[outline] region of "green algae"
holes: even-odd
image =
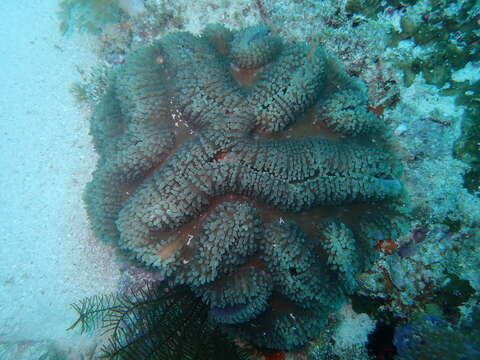
[[[479,16],[473,8],[475,4],[475,0],[469,0],[459,3],[452,1],[446,0],[442,1],[433,1],[431,10],[419,13],[408,12],[400,19],[401,31],[391,31],[389,35],[389,46],[395,47],[403,40],[411,40],[417,45],[429,50],[412,59],[401,59],[398,64],[405,73],[404,78],[406,86],[410,86],[414,78],[413,74],[422,74],[426,82],[441,88],[452,81],[452,72],[465,67],[468,62],[480,60],[480,53],[477,41],[478,37],[475,32],[478,28],[478,22],[474,20]]]
[[[404,85],[408,87],[412,85],[417,75],[421,75],[427,84],[433,85],[441,89],[440,94],[447,96],[455,96],[457,105],[466,107],[462,133],[456,144],[454,152],[456,157],[468,163],[471,167],[464,176],[464,187],[472,193],[478,193],[480,189],[480,111],[476,109],[480,106],[480,81],[472,83],[470,81],[458,82],[453,80],[453,73],[463,68],[470,62],[477,63],[480,59],[480,6],[476,0],[430,0],[424,8],[411,6],[421,2],[416,0],[407,1],[349,0],[345,8],[352,14],[358,14],[374,19],[389,7],[395,9],[406,8],[405,12],[400,18],[400,31],[390,29],[388,36],[388,46],[393,48],[398,46],[401,41],[409,40],[424,50],[414,57],[405,57],[398,59],[396,65],[402,70]]]
[[[470,165],[470,169],[464,174],[464,187],[470,192],[478,195],[480,191],[480,111],[477,103],[476,107],[469,107],[466,109],[466,113],[462,128],[462,134],[456,143],[454,152],[456,157],[464,161]],[[458,99],[463,102],[466,98],[461,96]],[[475,94],[477,99],[478,99],[479,94],[478,89]],[[477,82],[477,87],[480,83],[480,82]]]
[[[460,279],[456,274],[448,274],[448,282],[437,290],[431,300],[431,302],[439,307],[443,313],[443,315],[455,317],[460,315],[458,307],[468,301],[475,292],[475,291],[471,286],[468,280]]]
[[[411,40],[417,45],[430,50],[414,58],[406,58],[399,60],[398,65],[405,73],[404,77],[406,86],[410,86],[416,74],[422,74],[427,83],[441,87],[452,81],[452,72],[461,69],[470,61],[480,61],[480,47],[478,43],[478,35],[480,16],[480,9],[474,0],[457,1],[449,0],[431,0],[429,8],[422,12],[413,10],[410,5],[414,5],[419,1],[390,1],[384,2],[377,0],[348,0],[346,10],[352,14],[360,14],[374,19],[389,6],[398,9],[404,7],[411,10],[402,15],[400,21],[401,31],[390,29],[388,43],[390,47],[395,47],[403,40]]]
[[[383,9],[382,2],[378,0],[349,0],[346,5],[346,9],[347,13],[354,14],[360,14],[370,18],[377,18],[377,14]]]
[[[447,219],[443,221],[443,224],[449,227],[450,232],[456,233],[460,231],[462,227],[462,226],[461,222],[457,220],[453,220],[449,218],[447,218]]]
[[[389,7],[394,7],[392,8],[399,9],[404,7],[407,5],[411,5],[415,4],[419,0],[389,0],[385,1],[377,0],[348,0],[345,6],[346,12],[352,15],[355,14],[359,14],[371,18],[376,19],[378,15]]]
[[[465,106],[465,113],[462,128],[462,134],[456,142],[454,152],[455,156],[470,165],[470,169],[464,174],[464,186],[470,193],[478,194],[480,190],[480,95],[480,80],[472,83],[468,81],[459,82],[451,81],[449,88],[440,90],[442,95],[456,96],[456,104],[460,106]]]
[[[394,324],[399,320],[395,318],[393,313],[389,311],[382,311],[381,308],[388,304],[387,300],[379,298],[374,298],[356,293],[350,296],[352,308],[356,313],[365,313],[370,317],[378,321],[388,324]]]

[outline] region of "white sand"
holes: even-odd
[[[65,38],[59,34],[57,19],[57,0],[1,0],[0,5],[0,68],[1,72],[0,93],[0,301],[0,343],[8,341],[52,339],[59,341],[71,338],[74,334],[64,331],[76,317],[69,304],[87,296],[114,291],[119,274],[110,250],[96,241],[91,235],[81,197],[82,190],[95,164],[95,158],[88,134],[88,121],[85,113],[76,106],[69,92],[70,84],[80,78],[77,68],[85,69],[96,61],[89,38],[81,35]]]

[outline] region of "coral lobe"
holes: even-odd
[[[260,346],[278,349],[294,349],[319,332],[328,313],[336,309],[344,293],[352,293],[356,287],[355,277],[369,261],[375,242],[387,237],[368,230],[374,214],[354,221],[339,217],[325,219],[309,229],[296,222],[295,215],[324,207],[354,204],[386,203],[402,194],[396,161],[385,149],[361,138],[379,130],[378,119],[368,111],[365,88],[360,81],[351,77],[317,45],[283,43],[265,25],[232,32],[219,25],[209,25],[200,38],[187,33],[175,33],[134,53],[112,78],[110,90],[97,108],[92,121],[92,133],[100,161],[85,195],[88,211],[96,235],[106,241],[112,241],[136,259],[158,270],[176,282],[188,284],[211,308],[211,316],[229,332]],[[305,136],[280,136],[308,112],[312,110],[314,119],[342,137],[341,141],[329,141],[307,124]],[[235,76],[234,71],[255,71],[248,83]],[[186,136],[179,136],[178,127],[189,129]]]

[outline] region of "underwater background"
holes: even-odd
[[[239,348],[249,350],[246,359],[480,359],[480,242],[480,94],[480,4],[472,0],[384,0],[279,0],[219,1],[103,0],[21,1],[5,0],[0,3],[0,21],[2,82],[0,102],[2,138],[0,156],[2,191],[0,197],[0,359],[95,359],[107,340],[96,331],[82,333],[80,325],[67,331],[84,309],[70,304],[100,306],[96,302],[82,303],[82,299],[98,295],[126,292],[125,288],[140,288],[145,281],[156,285],[166,273],[151,273],[116,253],[115,241],[103,241],[104,225],[93,218],[95,203],[84,189],[94,182],[102,163],[102,142],[97,139],[104,129],[90,128],[103,100],[108,97],[114,71],[119,71],[147,45],[179,30],[202,35],[221,45],[219,28],[206,28],[207,24],[219,24],[234,31],[264,23],[287,46],[306,43],[307,66],[316,66],[311,55],[324,48],[352,79],[362,79],[367,110],[386,128],[384,135],[368,139],[376,146],[386,146],[402,165],[401,180],[405,192],[394,209],[371,206],[376,215],[388,217],[380,226],[385,236],[374,241],[371,256],[347,243],[349,257],[334,263],[346,298],[331,308],[320,325],[315,316],[305,321],[309,340],[297,347],[255,339],[238,330],[235,337],[262,345],[253,349],[245,341],[236,341]],[[262,29],[250,36],[248,45],[267,36]],[[344,130],[348,138],[364,131],[360,126]],[[344,225],[326,224],[337,230],[321,236],[330,240]],[[119,96],[130,106],[138,94],[126,94]],[[346,114],[332,117],[332,128],[342,131],[336,122]],[[229,160],[228,154],[218,153],[214,160]],[[297,274],[299,266],[285,268],[292,276]],[[138,300],[150,300],[159,294],[148,294]],[[163,65],[163,54],[156,57],[157,65]],[[305,283],[315,283],[319,279],[306,277]],[[263,275],[251,276],[261,285]],[[291,319],[290,329],[299,323],[299,319]],[[352,150],[352,159],[362,152]],[[224,352],[213,358],[226,359]],[[234,212],[251,211],[235,207]],[[119,90],[128,80],[120,80]],[[402,221],[392,221],[393,213]],[[196,289],[205,298],[207,292]],[[361,260],[363,268],[354,263]]]

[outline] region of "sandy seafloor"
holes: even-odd
[[[76,333],[65,331],[75,319],[75,314],[69,305],[86,296],[114,291],[119,272],[109,251],[92,237],[81,198],[84,185],[88,181],[96,160],[88,135],[88,116],[75,104],[68,87],[80,76],[77,68],[84,69],[97,61],[87,36],[65,38],[60,35],[56,13],[58,9],[57,1],[7,0],[0,2],[0,38],[0,67],[2,74],[0,89],[0,169],[0,343],[22,341],[57,340],[61,342],[75,342]]]
[[[83,188],[90,178],[96,159],[88,132],[88,108],[75,103],[70,91],[71,84],[82,79],[81,72],[88,72],[98,61],[98,37],[75,33],[65,37],[59,33],[58,0],[2,0],[0,4],[0,67],[2,78],[0,89],[0,186],[0,359],[37,359],[35,350],[28,356],[28,347],[36,342],[52,341],[64,348],[85,348],[90,340],[80,336],[78,331],[65,331],[77,317],[69,305],[87,296],[114,292],[117,288],[120,272],[110,248],[92,237],[82,200]],[[441,222],[448,212],[455,212],[477,228],[480,220],[480,202],[462,187],[462,174],[468,166],[451,156],[453,143],[461,128],[462,109],[455,107],[453,98],[439,97],[436,86],[428,85],[420,78],[409,88],[400,88],[401,99],[396,109],[387,114],[397,137],[401,154],[405,159],[415,147],[434,151],[431,156],[406,166],[404,181],[413,197],[413,202],[432,209],[432,222]],[[212,6],[208,17],[199,9],[207,2],[202,0],[184,12],[185,30],[197,32],[205,23],[219,21],[233,27],[261,21],[258,10],[247,4],[255,2],[239,0],[231,11]],[[363,344],[375,323],[365,315],[353,314],[344,308],[342,317],[351,319],[337,332],[337,343],[353,340]],[[302,17],[309,17],[293,8],[284,12],[285,33],[293,37],[302,32],[308,21],[302,22]],[[479,290],[478,270],[466,262],[456,271]],[[405,272],[416,273],[415,264],[427,264],[420,256],[398,260]],[[448,129],[427,120],[434,111],[440,111],[452,124]],[[442,250],[452,245],[446,241],[434,245],[424,244],[432,257],[443,256]],[[234,14],[244,8],[240,21]],[[179,7],[186,6],[187,1],[179,1]],[[475,70],[462,76],[472,77]],[[290,2],[281,0],[278,6]],[[470,262],[478,261],[478,256]]]

